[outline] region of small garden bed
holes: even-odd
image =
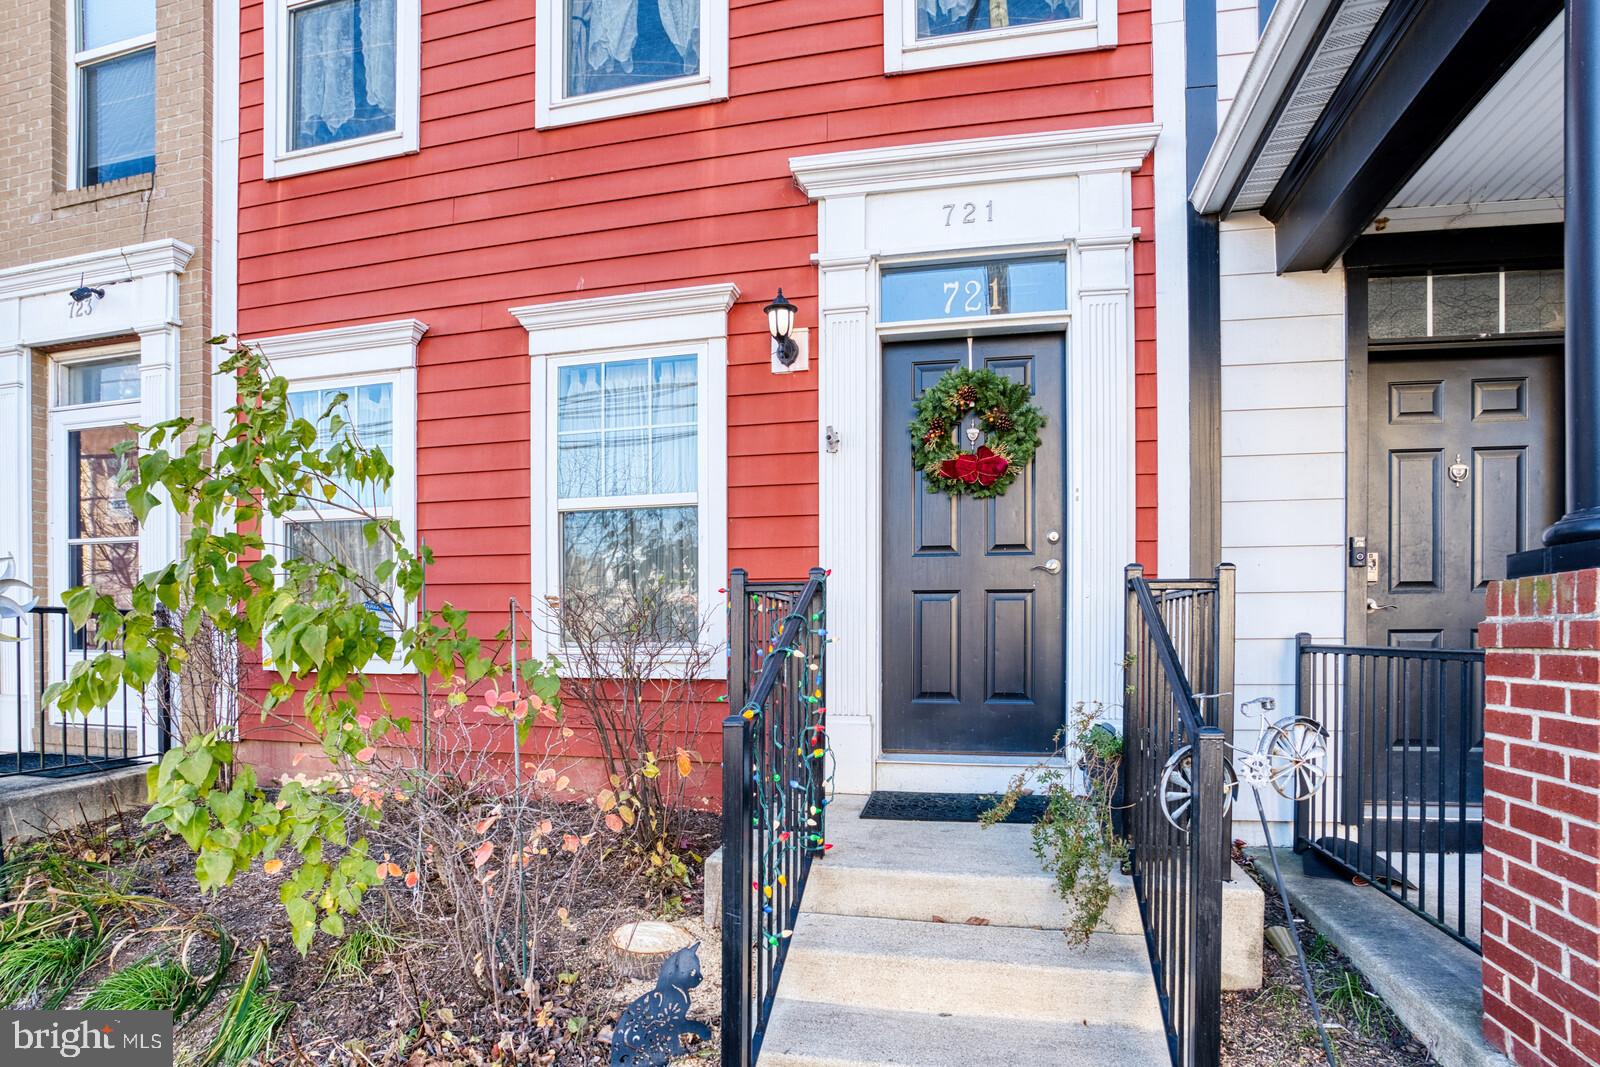
[[[1338,951],[1297,916],[1292,923],[1287,921],[1271,879],[1270,865],[1264,870],[1257,869],[1250,857],[1236,847],[1234,860],[1260,884],[1266,896],[1266,925],[1291,927],[1306,949],[1312,980],[1340,1063],[1365,1067],[1435,1067],[1436,1062]],[[1280,956],[1268,946],[1264,951],[1262,988],[1258,991],[1228,993],[1223,995],[1222,1062],[1229,1067],[1323,1067],[1326,1062],[1315,1023],[1305,999],[1297,960]]]
[[[523,986],[495,997],[460,959],[454,927],[464,921],[435,873],[417,889],[395,876],[365,894],[342,939],[318,937],[305,957],[296,950],[277,900],[291,869],[242,871],[224,894],[203,895],[196,878],[194,855],[181,839],[141,824],[142,810],[15,849],[6,866],[4,920],[59,918],[30,939],[55,939],[32,955],[16,952],[24,938],[12,936],[0,951],[0,1000],[10,991],[16,1007],[82,1007],[89,998],[122,1009],[169,1006],[174,997],[188,1002],[177,1034],[179,1064],[221,1063],[590,1065],[608,1062],[610,1029],[622,1007],[652,984],[623,975],[606,940],[620,924],[644,918],[668,919],[701,938],[701,857],[715,844],[716,817],[684,811],[677,834],[688,877],[661,878],[647,858],[595,842],[568,854],[558,846],[563,837],[593,823],[593,804],[551,803],[539,818],[557,847],[543,858],[551,874],[524,903],[533,955]],[[693,1015],[715,1026],[719,1008],[715,935],[700,953],[708,981],[693,993]],[[376,839],[415,833],[400,809],[386,814]],[[264,972],[245,998],[238,996],[255,962],[256,945],[264,945]],[[243,999],[231,1046],[218,1032]],[[223,944],[232,945],[222,974],[212,976]],[[695,1052],[714,1056],[715,1040]],[[497,827],[508,839],[515,828]]]

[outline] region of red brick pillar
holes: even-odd
[[[1490,584],[1479,643],[1487,650],[1485,678],[1483,913],[1483,1027],[1486,1038],[1519,1065],[1600,1066],[1600,602],[1600,569]]]

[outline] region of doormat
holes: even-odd
[[[875,791],[869,797],[861,813],[860,818],[903,821],[977,822],[982,814],[996,806],[1000,799],[998,794],[974,794],[888,791]],[[1033,824],[1042,817],[1046,808],[1046,800],[1043,796],[1029,795],[1020,798],[1015,808],[1003,821],[1012,824]]]
[[[32,777],[63,778],[112,770],[135,765],[137,761],[131,758],[87,759],[82,756],[51,753],[24,752],[0,754],[0,777],[19,774]]]

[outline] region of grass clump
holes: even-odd
[[[367,922],[354,929],[335,949],[329,959],[328,976],[344,981],[367,980],[373,967],[399,950],[401,943],[398,937],[377,923]]]
[[[277,995],[265,990],[270,978],[266,958],[266,943],[261,941],[257,946],[246,975],[227,1003],[217,1034],[200,1063],[200,1067],[234,1067],[262,1054],[268,1048],[273,1035],[292,1010],[292,1005],[284,1003]]]
[[[182,1015],[198,996],[199,988],[194,979],[180,963],[148,957],[108,976],[91,991],[80,1007],[84,1010],[111,1010],[130,1011],[143,1010],[172,1011],[175,1016]]]
[[[0,1006],[14,1006],[39,997],[43,1009],[52,1010],[58,1007],[77,981],[97,959],[104,944],[103,938],[97,932],[92,934],[52,934],[11,940],[0,946]]]

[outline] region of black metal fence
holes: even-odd
[[[45,708],[42,695],[49,684],[65,679],[75,665],[104,651],[120,651],[120,643],[101,644],[89,633],[74,627],[64,608],[37,605],[23,616],[0,621],[0,777],[23,775],[65,777],[111,769],[166,752],[172,736],[171,678],[163,667],[151,691],[148,709],[145,694],[123,687],[111,703],[84,716]]]
[[[1478,891],[1481,873],[1483,765],[1483,650],[1313,645],[1308,634],[1297,635],[1297,712],[1318,721],[1328,732],[1328,781],[1316,796],[1295,806],[1295,851],[1311,851],[1381,891],[1478,952],[1482,913]]]
[[[742,569],[732,572],[729,590],[729,715],[723,726],[722,1059],[723,1067],[749,1067],[757,1060],[813,857],[821,851],[825,821],[826,611],[824,571],[813,568],[806,583],[751,583]]]
[[[1220,1063],[1222,883],[1231,869],[1225,750],[1232,709],[1233,568],[1223,566],[1211,580],[1149,581],[1137,565],[1127,570],[1125,755],[1126,793],[1132,806],[1127,818],[1133,876],[1173,1062],[1180,1067],[1215,1067]],[[1195,686],[1215,696],[1197,701]]]

